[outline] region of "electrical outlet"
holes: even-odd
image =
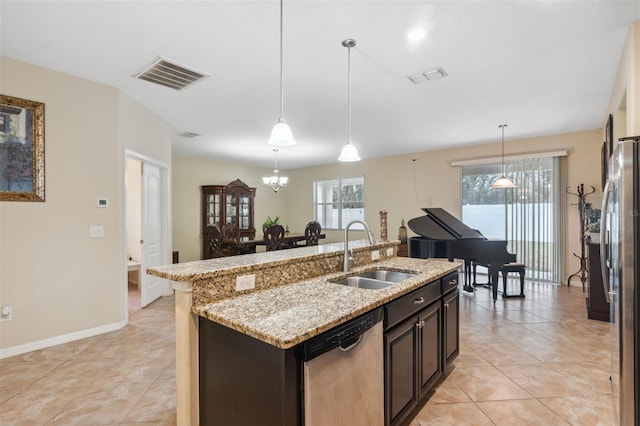
[[[371,253],[371,259],[374,261],[379,259],[380,257],[380,251],[378,250],[373,250]]]
[[[7,305],[3,305],[1,308],[0,313],[0,322],[8,321],[12,320],[12,306]]]
[[[255,274],[248,274],[250,275],[245,275],[237,276],[236,279],[236,291],[241,291],[253,289],[255,288]]]
[[[387,257],[389,257],[393,256],[394,252],[394,251],[393,247],[389,247],[388,249],[387,247]]]
[[[100,238],[104,237],[104,226],[100,225],[91,225],[90,228],[90,235],[88,235],[92,238]]]

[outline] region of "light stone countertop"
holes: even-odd
[[[418,259],[399,257],[393,257],[374,264],[354,268],[348,273],[340,272],[227,299],[191,307],[194,313],[282,349],[290,348],[310,338],[412,291],[424,285],[459,269],[461,264],[435,259]],[[328,280],[370,269],[385,269],[406,270],[418,272],[417,276],[382,289],[376,290],[363,289],[331,283]]]
[[[331,243],[308,247],[303,247],[292,249],[224,257],[197,261],[160,266],[147,269],[149,274],[180,282],[196,281],[227,274],[249,273],[254,270],[263,268],[265,264],[278,265],[286,265],[292,262],[299,262],[306,258],[316,259],[333,256],[337,253],[342,253],[344,243]],[[364,240],[349,241],[349,247],[353,249],[368,248],[369,244]],[[393,243],[382,243],[375,244],[380,247],[393,245]]]

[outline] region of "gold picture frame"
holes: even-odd
[[[4,95],[0,95],[0,201],[45,201],[45,188],[44,145],[45,141],[44,112],[44,103]]]

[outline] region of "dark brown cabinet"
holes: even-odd
[[[443,332],[441,308],[441,280],[436,280],[390,303],[385,306],[385,405],[385,425],[401,425],[415,410],[440,377],[443,370]]]
[[[443,353],[444,369],[448,368],[450,363],[456,358],[459,353],[459,291],[456,290],[444,296],[442,301],[443,317],[443,337],[444,341],[443,345],[444,355]]]
[[[210,225],[220,227],[225,224],[229,223],[237,225],[240,239],[254,239],[256,233],[254,225],[254,199],[256,189],[250,187],[238,179],[226,185],[204,185],[201,187],[202,201],[202,229]],[[206,243],[203,240],[202,254],[206,258],[207,250]]]
[[[601,270],[600,257],[600,243],[588,243],[588,278],[589,276],[588,296],[586,299],[588,319],[592,319],[604,321],[610,321],[610,305],[607,300],[603,283]]]
[[[299,425],[304,423],[304,401],[300,391],[304,385],[302,345],[283,350],[200,317],[199,321],[200,415],[201,424],[256,424]],[[458,274],[456,272],[425,285],[384,305],[384,405],[385,426],[395,426],[405,424],[418,412],[446,371],[447,366],[459,353],[459,309]]]

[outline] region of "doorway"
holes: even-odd
[[[144,273],[148,268],[170,263],[169,252],[170,243],[169,220],[168,168],[164,165],[127,150],[125,160],[125,219],[127,276],[125,298],[127,318],[140,310],[161,296],[172,294],[168,281]]]
[[[127,256],[127,285],[128,317],[142,309],[141,300],[141,270],[140,270],[142,255],[142,185],[141,179],[142,173],[142,162],[132,158],[126,158],[126,190],[127,198],[126,202]]]

